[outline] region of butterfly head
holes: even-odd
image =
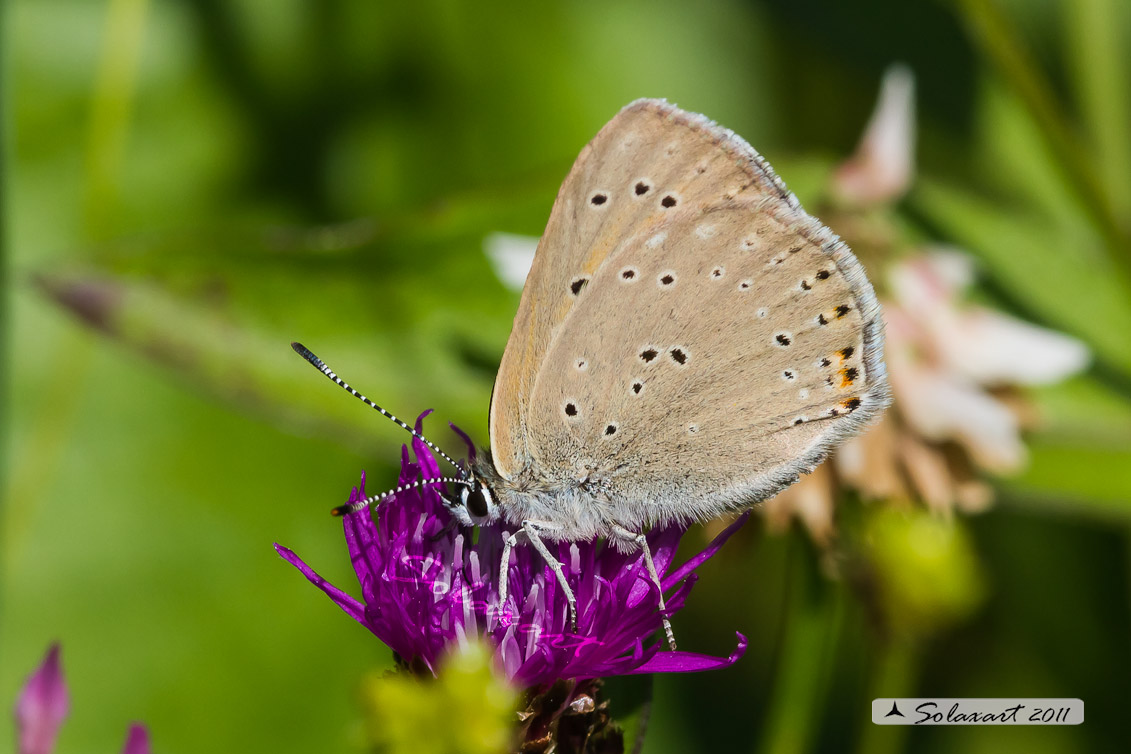
[[[477,525],[493,521],[498,517],[498,510],[493,493],[488,485],[479,476],[471,475],[470,484],[460,487],[460,505],[468,514],[473,524]]]

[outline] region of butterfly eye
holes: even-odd
[[[487,517],[489,510],[488,502],[484,493],[486,489],[481,486],[471,490],[465,499],[465,504],[469,512],[474,516],[478,518],[483,518]]]

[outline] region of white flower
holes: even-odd
[[[514,291],[521,291],[533,262],[535,252],[539,239],[534,237],[493,231],[484,238],[484,252],[490,261],[497,276],[504,285]]]

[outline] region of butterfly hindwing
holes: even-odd
[[[525,475],[550,488],[580,484],[617,509],[616,519],[635,526],[673,519],[692,520],[766,497],[818,462],[831,443],[853,431],[886,402],[878,305],[857,261],[838,239],[805,213],[757,153],[731,133],[661,101],[641,100],[625,108],[586,146],[560,191],[532,267],[499,372],[492,402],[491,436],[494,465],[503,479]]]

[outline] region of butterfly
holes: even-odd
[[[686,525],[750,506],[773,495],[813,469],[837,443],[858,432],[890,402],[884,367],[881,310],[863,268],[844,243],[804,210],[765,160],[740,137],[705,118],[660,100],[642,99],[625,106],[583,149],[559,191],[526,282],[491,396],[490,449],[466,469],[391,414],[348,386],[310,351],[295,343],[294,348],[325,374],[443,455],[458,471],[454,477],[424,480],[334,510],[349,514],[409,487],[446,482],[459,488],[458,497],[444,497],[453,516],[464,526],[503,520],[515,529],[504,543],[498,591],[505,603],[510,550],[524,540],[538,550],[562,587],[576,622],[575,600],[562,568],[544,542],[606,539],[622,549],[642,548],[650,578],[660,586],[644,532],[656,525]]]

